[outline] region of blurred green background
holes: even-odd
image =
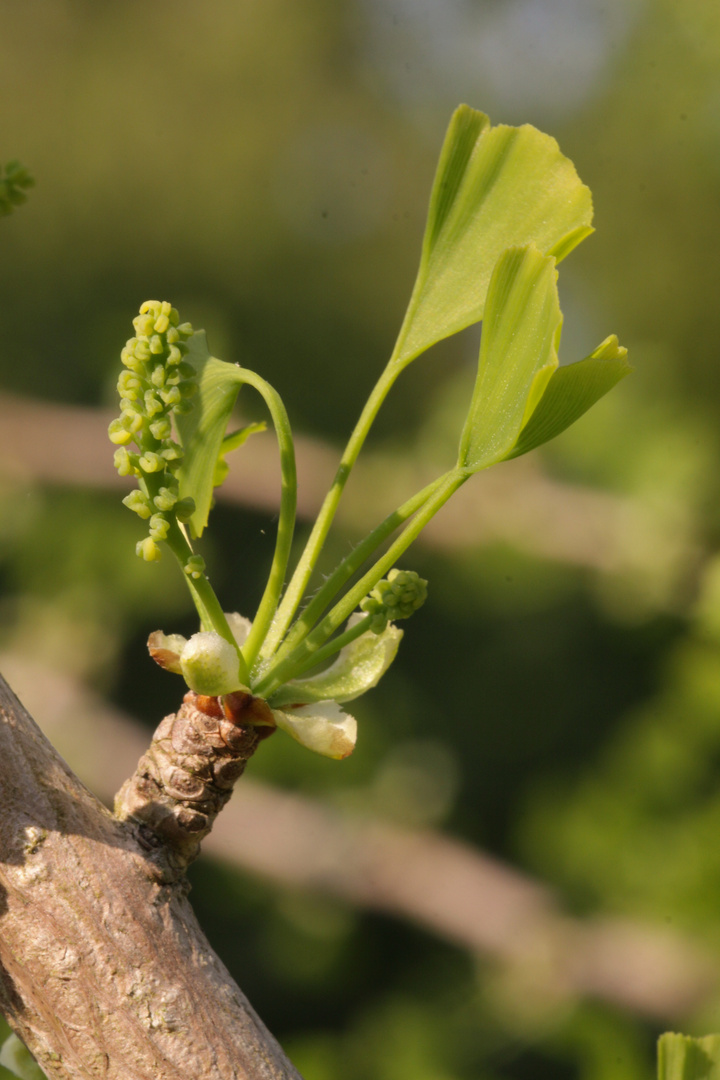
[[[316,760],[286,739],[270,739],[250,765],[254,777],[407,825],[443,829],[556,888],[565,910],[582,919],[616,918],[682,935],[713,965],[720,965],[720,629],[718,425],[720,414],[720,8],[713,0],[269,0],[261,4],[180,0],[35,0],[0,4],[0,161],[19,156],[38,179],[27,206],[0,223],[0,377],[3,393],[93,409],[113,404],[119,351],[145,298],[170,299],[222,357],[259,370],[283,395],[295,430],[339,448],[391,348],[413,281],[434,164],[451,110],[462,100],[489,113],[494,122],[533,123],[555,136],[594,193],[597,231],[560,269],[565,326],[561,361],[577,360],[613,331],[629,349],[635,373],[575,427],[523,466],[507,465],[473,482],[502,508],[491,531],[470,513],[451,519],[404,561],[430,580],[430,601],[408,627],[398,660],[378,689],[358,704],[359,748],[346,764]],[[643,1015],[618,999],[547,990],[538,957],[531,977],[394,917],[368,913],[327,895],[282,888],[204,856],[192,871],[194,905],[211,941],[308,1080],[643,1080],[652,1076],[655,1037],[667,1026],[698,1033],[720,1029],[720,992],[711,986],[674,1015]],[[144,643],[150,630],[193,631],[188,598],[171,562],[148,567],[133,555],[142,528],[111,493],[75,481],[50,485],[4,459],[0,464],[0,646],[75,676],[151,727],[177,704],[177,685],[148,663]],[[369,449],[385,456],[381,482],[411,464],[439,470],[450,463],[476,361],[478,334],[472,330],[420,359],[403,378],[382,412]],[[226,608],[252,613],[272,548],[270,515],[220,503],[204,553]],[[356,525],[378,517],[367,487],[348,492]],[[41,426],[33,433],[49,460],[56,451]],[[340,533],[327,566],[357,534]],[[502,512],[503,484],[513,495]]]

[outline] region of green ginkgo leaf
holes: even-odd
[[[517,457],[552,439],[571,425],[632,370],[627,361],[627,349],[619,345],[616,335],[611,335],[596,348],[591,355],[578,362],[555,370],[539,403],[521,432],[516,444],[506,456],[507,459]]]
[[[314,703],[329,699],[342,703],[355,699],[376,685],[395,657],[404,632],[390,622],[380,634],[364,633],[342,649],[333,664],[319,674],[305,678],[292,680],[282,686],[276,695],[271,697],[270,704],[274,707],[281,707],[289,703]],[[356,613],[348,622],[349,629],[365,616]]]
[[[472,400],[461,438],[458,460],[458,468],[477,471],[505,458],[540,401],[558,363],[557,353],[562,325],[556,282],[555,259],[542,254],[533,244],[527,247],[509,249],[500,257],[490,282],[481,342],[478,373]]]
[[[463,105],[454,113],[445,140],[433,186],[418,275],[394,354],[394,361],[401,368],[434,343],[482,319],[491,272],[504,249],[534,243],[541,252],[561,260],[592,231],[592,194],[581,182],[571,161],[562,154],[555,140],[529,125],[491,127],[487,116]]]
[[[0,1080],[4,1080],[6,1076],[16,1080],[46,1080],[46,1075],[24,1044],[13,1032],[3,1043],[0,1049]]]
[[[246,660],[251,664],[261,646],[276,609],[285,578],[295,523],[297,483],[293,438],[285,407],[274,388],[253,371],[217,359],[209,354],[204,332],[197,332],[189,339],[187,359],[196,370],[198,388],[189,411],[176,417],[177,428],[184,452],[183,462],[177,474],[180,499],[191,498],[196,507],[189,521],[191,535],[198,538],[207,524],[218,461],[226,451],[245,439],[250,432],[246,429],[225,439],[225,430],[240,387],[248,383],[262,396],[270,414],[278,443],[281,475],[280,509],[275,550],[267,583],[248,638],[243,648]]]
[[[658,1080],[720,1080],[720,1035],[711,1035],[699,1038],[694,1038],[680,1034],[666,1033],[660,1037],[658,1044]]]
[[[210,356],[204,331],[197,331],[188,341],[189,350],[186,359],[194,366],[198,376],[198,392],[192,400],[193,407],[188,413],[175,418],[184,453],[183,462],[178,472],[180,498],[191,497],[195,503],[195,510],[189,521],[191,534],[198,538],[207,524],[211,503],[217,462],[220,456],[225,431],[243,380],[239,376],[240,368]]]

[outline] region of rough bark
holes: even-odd
[[[274,731],[273,715],[263,701],[244,693],[229,694],[222,700],[188,691],[178,713],[168,715],[157,728],[147,753],[142,756],[134,773],[122,786],[115,799],[115,815],[120,820],[133,820],[146,827],[145,835],[154,846],[162,844],[157,853],[167,880],[179,879],[199,852],[201,840],[209,833],[218,814],[230,797],[233,787],[262,738]],[[265,721],[269,726],[255,727],[252,720]]]
[[[196,922],[174,860],[163,860],[163,846],[143,824],[115,819],[75,777],[0,677],[0,1008],[51,1079],[80,1080],[102,1077],[112,1080],[301,1080],[209,945]]]

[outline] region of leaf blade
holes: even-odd
[[[666,1033],[661,1036],[658,1043],[658,1080],[720,1080],[720,1035],[712,1035],[696,1038],[673,1033]]]
[[[198,376],[198,390],[190,413],[175,418],[179,437],[184,450],[184,457],[178,473],[180,498],[191,497],[195,503],[195,510],[189,521],[192,537],[200,537],[207,524],[212,498],[216,465],[220,456],[224,436],[242,381],[239,368],[210,356],[204,331],[198,331],[189,339],[187,359],[195,368]]]
[[[557,293],[555,259],[542,254],[534,245],[522,248],[509,248],[499,259],[490,282],[475,389],[461,437],[457,467],[475,472],[503,459],[515,444],[523,427],[540,397],[544,384],[558,365],[557,356],[562,320]]]
[[[626,360],[627,349],[619,345],[615,334],[606,339],[587,357],[573,364],[556,368],[537,407],[521,431],[516,444],[507,455],[506,459],[518,457],[551,440],[568,428],[625,377],[633,370]]]
[[[278,692],[269,699],[271,706],[280,708],[289,703],[312,703],[330,699],[343,703],[353,700],[375,686],[395,658],[403,633],[393,623],[389,623],[383,632],[377,635],[370,632],[364,634],[343,648],[332,665],[319,674],[289,681],[282,686]],[[348,621],[349,628],[364,617],[360,614],[355,614]]]
[[[452,117],[433,184],[418,276],[394,355],[396,363],[402,367],[436,342],[482,319],[491,272],[503,249],[535,243],[541,251],[561,260],[592,231],[592,201],[589,189],[582,184],[571,161],[562,154],[556,141],[528,124],[516,129],[505,125],[490,127],[486,116],[462,105]]]

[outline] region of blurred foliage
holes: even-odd
[[[208,333],[212,349],[258,370],[283,394],[295,429],[340,441],[391,348],[412,281],[435,157],[450,111],[460,99],[489,112],[494,122],[534,122],[551,130],[594,192],[598,233],[566,263],[561,301],[566,315],[563,356],[585,356],[610,327],[629,348],[636,374],[537,458],[555,479],[621,500],[620,546],[613,565],[588,567],[541,559],[507,545],[415,552],[408,562],[430,581],[430,601],[407,633],[396,665],[357,710],[361,738],[355,755],[342,765],[305,755],[288,740],[271,739],[252,763],[252,774],[395,820],[446,827],[554,883],[568,907],[582,913],[612,912],[683,928],[720,962],[720,714],[719,427],[720,7],[705,0],[377,0],[232,2],[42,0],[0,7],[0,151],[25,161],[38,182],[26,207],[2,221],[0,382],[5,390],[78,404],[108,404],[129,319],[145,295],[167,297]],[[321,897],[288,894],[203,859],[193,871],[193,901],[213,943],[309,1080],[647,1080],[653,1073],[655,1027],[604,1005],[545,1001],[460,950],[395,920],[362,914]],[[152,725],[175,704],[176,685],[146,661],[145,640],[152,629],[190,633],[195,628],[182,585],[169,560],[150,568],[134,557],[138,528],[110,494],[38,487],[15,473],[0,483],[1,642],[77,672]],[[418,361],[381,413],[375,444],[444,465],[453,457],[478,339],[470,332]],[[204,553],[226,606],[250,613],[272,549],[272,523],[261,515],[218,506]],[[720,1000],[682,1022],[697,1033],[720,1028]]]

